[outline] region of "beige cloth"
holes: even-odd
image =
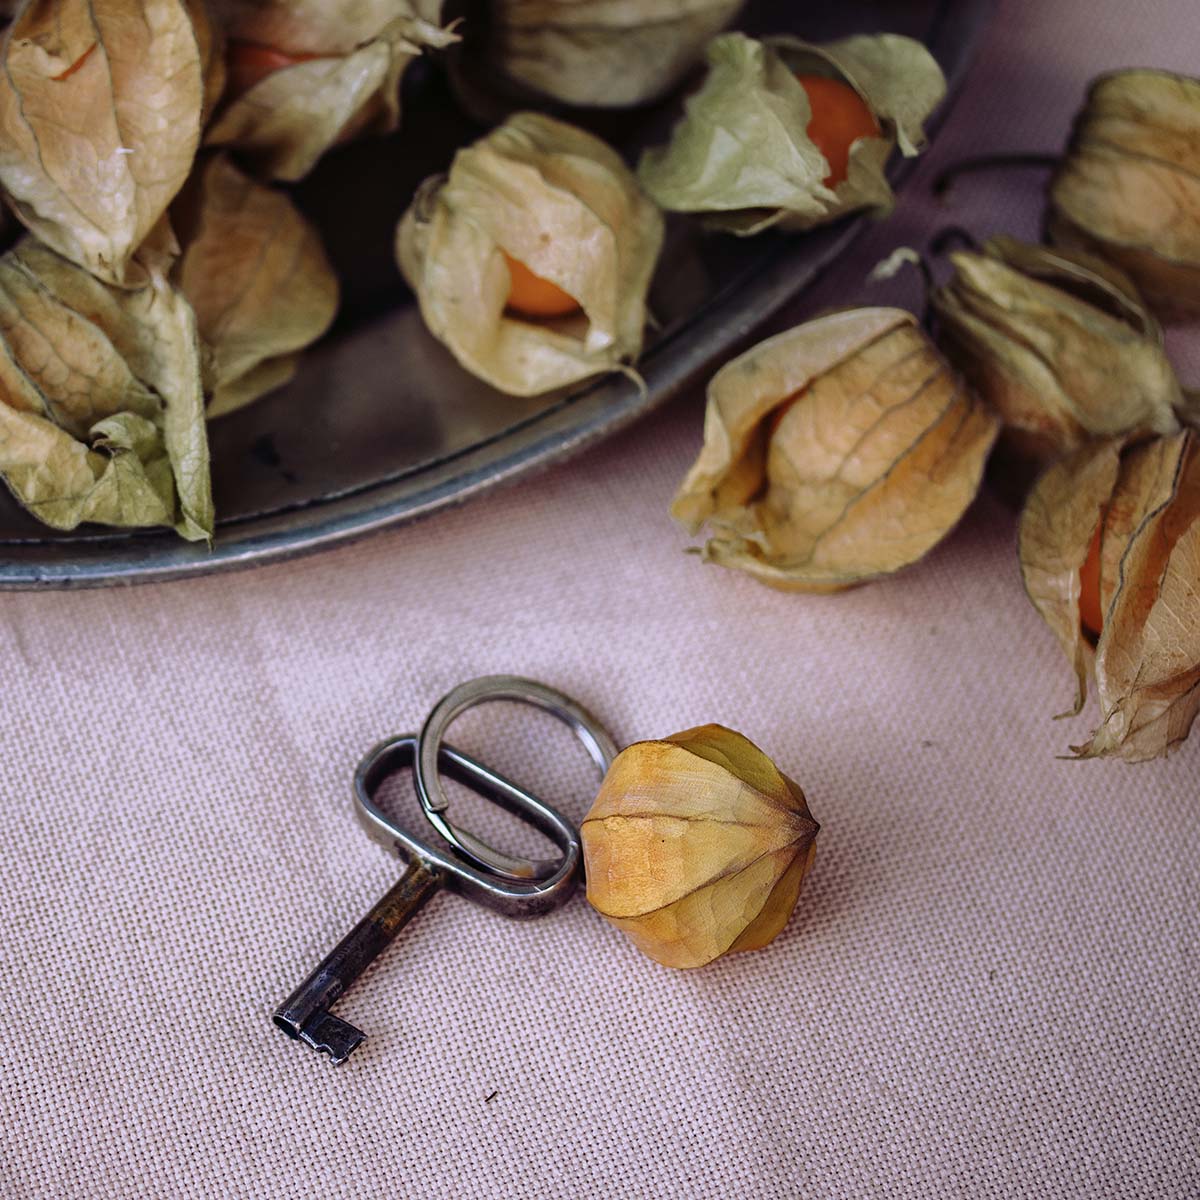
[[[1051,722],[1071,697],[1070,669],[1023,596],[1015,565],[1013,514],[988,497],[927,561],[892,581],[829,599],[784,596],[686,555],[666,503],[699,444],[701,399],[692,395],[576,461],[424,523],[311,559],[239,575],[128,591],[0,596],[6,837],[1,864],[0,1196],[14,1198],[699,1197],[1193,1197],[1200,1194],[1197,972],[1200,740],[1167,762],[1134,767],[1056,760],[1095,716]],[[715,720],[743,729],[804,785],[824,832],[799,912],[773,948],[679,974],[645,961],[579,899],[538,923],[514,924],[453,897],[439,897],[338,1010],[371,1036],[342,1069],[273,1030],[269,1012],[397,876],[398,865],[362,835],[349,813],[348,780],[358,755],[378,737],[413,726],[450,685],[494,670],[530,674],[576,694],[628,741]],[[894,220],[791,315],[865,296],[917,301],[915,277],[874,292],[859,286],[863,269],[899,242],[922,242],[945,220],[1032,234],[1042,177],[1028,170],[964,180],[949,211],[926,199],[936,166],[979,150],[1056,148],[1090,74],[1129,63],[1195,70],[1200,43],[1192,0],[1009,1],[1002,10],[960,106]],[[584,812],[590,772],[566,731],[499,706],[465,721],[457,741]],[[1182,363],[1200,378],[1200,355],[1177,338]]]

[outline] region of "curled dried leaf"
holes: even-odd
[[[454,34],[420,15],[421,7],[406,0],[377,0],[363,5],[350,0],[328,5],[308,3],[293,5],[267,0],[261,4],[237,2],[226,5],[225,26],[229,40],[231,87],[227,102],[206,135],[206,144],[235,150],[259,175],[292,182],[305,176],[329,147],[362,135],[394,131],[400,120],[400,82],[407,67],[427,47],[443,47],[457,40]]]
[[[996,429],[996,419],[971,397],[908,312],[885,307],[838,312],[767,340],[725,366],[709,384],[703,449],[675,496],[671,513],[694,533],[707,521],[713,532],[704,556],[784,590],[823,592],[840,590],[893,572],[918,560],[955,525],[977,492]]]
[[[708,47],[709,72],[703,87],[687,101],[685,115],[666,146],[646,152],[637,171],[646,189],[664,209],[704,214],[708,223],[737,234],[752,234],[771,227],[801,231],[861,208],[886,216],[895,199],[883,171],[894,146],[907,155],[917,154],[925,142],[921,124],[944,96],[945,80],[936,62],[921,43],[895,34],[858,36],[819,46],[784,36],[757,41],[734,32],[714,39]],[[843,179],[814,139],[814,104],[799,76],[832,78],[858,94],[877,130],[855,138],[849,146]]]
[[[489,0],[481,54],[488,63],[517,84],[559,101],[578,106],[629,107],[665,96],[700,59],[706,42],[732,21],[745,0]],[[469,40],[475,24],[468,19],[464,33]]]
[[[188,540],[210,540],[213,518],[198,342],[194,317],[187,303],[157,272],[139,289],[109,286],[30,238],[0,258],[0,472],[17,499],[45,523],[67,530],[86,520],[121,526],[173,525]]]
[[[147,282],[147,269],[133,258],[152,235],[169,251],[171,237],[159,226],[165,210],[188,176],[199,140],[205,91],[202,43],[208,36],[206,24],[194,25],[192,8],[182,0],[60,0],[30,3],[21,10],[0,46],[4,69],[0,73],[0,182],[20,220],[45,243],[108,283],[133,286]]]
[[[726,953],[765,947],[781,932],[795,906],[804,877],[812,861],[819,827],[809,812],[803,791],[745,736],[712,723],[657,741],[636,743],[622,751],[614,761],[581,828],[589,902],[645,954],[668,967],[698,967]]]
[[[284,194],[250,180],[219,155],[203,165],[194,180],[194,192],[185,197],[188,214],[178,221],[184,248],[174,276],[180,291],[192,306],[204,351],[204,382],[210,419],[243,406],[292,377],[299,352],[329,328],[337,309],[338,285],[315,230]]]
[[[416,294],[426,325],[467,369],[508,394],[535,395],[620,366],[640,352],[646,315],[645,298],[663,237],[662,217],[615,152],[593,135],[537,113],[519,113],[474,145],[457,152],[448,177],[426,181],[399,225],[396,249],[401,270]],[[541,302],[517,312],[522,282]]]
[[[170,471],[154,427],[132,413],[124,413],[97,424],[91,432],[92,448],[38,415],[20,412],[0,402],[0,474],[15,497],[33,515],[52,528],[71,529],[84,521],[119,526],[153,526],[173,524]]]
[[[1006,426],[1006,440],[1023,456],[1045,463],[1077,448],[1091,438],[1172,433],[1179,427],[1173,411],[1183,395],[1163,348],[1161,328],[1141,303],[1131,282],[1115,269],[1079,253],[1023,244],[1008,237],[995,237],[979,251],[958,251],[950,255],[956,274],[931,296],[939,321],[939,342],[979,393],[998,413]]]
[[[1073,662],[1079,684],[1075,712],[1081,708],[1090,657],[1101,710],[1101,724],[1086,743],[1072,748],[1082,757],[1116,756],[1135,762],[1167,754],[1186,737],[1200,709],[1200,451],[1195,433],[1186,432],[1132,444],[1112,441],[1086,447],[1048,470],[1030,495],[1021,523],[1020,556],[1027,592]],[[1102,622],[1093,658],[1086,649],[1090,640],[1085,625],[1087,588],[1096,589],[1095,607]]]
[[[1165,319],[1192,320],[1200,316],[1200,80],[1162,71],[1128,70],[1102,76],[1092,84],[1084,107],[1077,117],[1071,142],[1051,184],[1047,229],[1053,242],[1099,253],[1130,275],[1152,309]]]

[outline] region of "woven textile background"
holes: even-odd
[[[4,842],[0,863],[0,1197],[108,1198],[677,1197],[1194,1197],[1200,1194],[1200,1014],[1198,1008],[1200,736],[1168,762],[1137,767],[1056,760],[1096,716],[1053,722],[1072,694],[1068,666],[1021,593],[1011,512],[989,496],[927,561],[889,582],[832,598],[786,597],[688,556],[665,506],[699,444],[702,397],[693,394],[576,461],[438,518],[320,557],[236,576],[126,591],[0,597]],[[342,1069],[273,1030],[269,1012],[398,875],[398,865],[362,835],[349,813],[349,776],[360,753],[381,736],[412,727],[453,683],[494,670],[533,675],[577,695],[627,741],[714,720],[743,729],[803,784],[824,831],[799,912],[773,948],[683,974],[647,962],[579,900],[540,922],[513,924],[454,897],[439,897],[338,1010],[371,1036]],[[1090,75],[1123,64],[1200,67],[1200,28],[1193,0],[1007,0],[951,121],[896,214],[785,321],[855,297],[919,303],[914,276],[873,291],[859,285],[866,268],[899,242],[923,245],[943,222],[1033,234],[1042,176],[1026,170],[963,180],[948,210],[928,199],[928,180],[946,161],[987,150],[1057,148]],[[536,716],[499,706],[474,714],[454,740],[584,813],[593,779],[570,735]],[[1182,372],[1200,380],[1198,347],[1172,339]]]

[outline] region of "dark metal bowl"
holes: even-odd
[[[113,531],[91,526],[66,534],[48,530],[0,494],[0,588],[64,588],[171,579],[257,564],[332,546],[463,500],[539,465],[563,458],[620,428],[698,379],[707,368],[745,342],[752,330],[834,261],[863,228],[863,218],[852,218],[804,235],[767,234],[750,240],[704,234],[689,220],[672,218],[649,305],[660,325],[639,362],[646,393],[618,374],[528,400],[504,396],[463,371],[423,327],[417,308],[394,264],[392,248],[395,224],[421,178],[446,168],[455,148],[482,131],[456,108],[443,72],[424,63],[406,79],[403,130],[391,138],[349,146],[329,156],[295,196],[321,229],[343,285],[343,307],[334,331],[304,357],[296,381],[248,408],[215,421],[210,429],[218,526],[212,551],[160,531]],[[850,0],[834,5],[792,3],[750,3],[740,27],[754,33],[793,31],[813,40],[886,29],[922,38],[942,65],[953,95],[993,7],[989,0]],[[662,137],[678,113],[678,99],[636,113],[594,114],[589,122],[634,156],[639,145]],[[897,161],[892,180],[900,185],[910,164]]]

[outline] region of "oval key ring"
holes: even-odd
[[[550,713],[572,729],[603,774],[619,752],[616,744],[597,718],[565,694],[536,681],[511,675],[491,675],[471,680],[453,689],[431,711],[418,736],[413,769],[415,788],[425,815],[442,836],[466,860],[505,878],[524,881],[546,879],[559,869],[562,860],[537,860],[506,854],[452,823],[445,814],[450,804],[439,777],[438,764],[446,732],[453,721],[465,711],[483,702],[506,700],[530,705]]]

